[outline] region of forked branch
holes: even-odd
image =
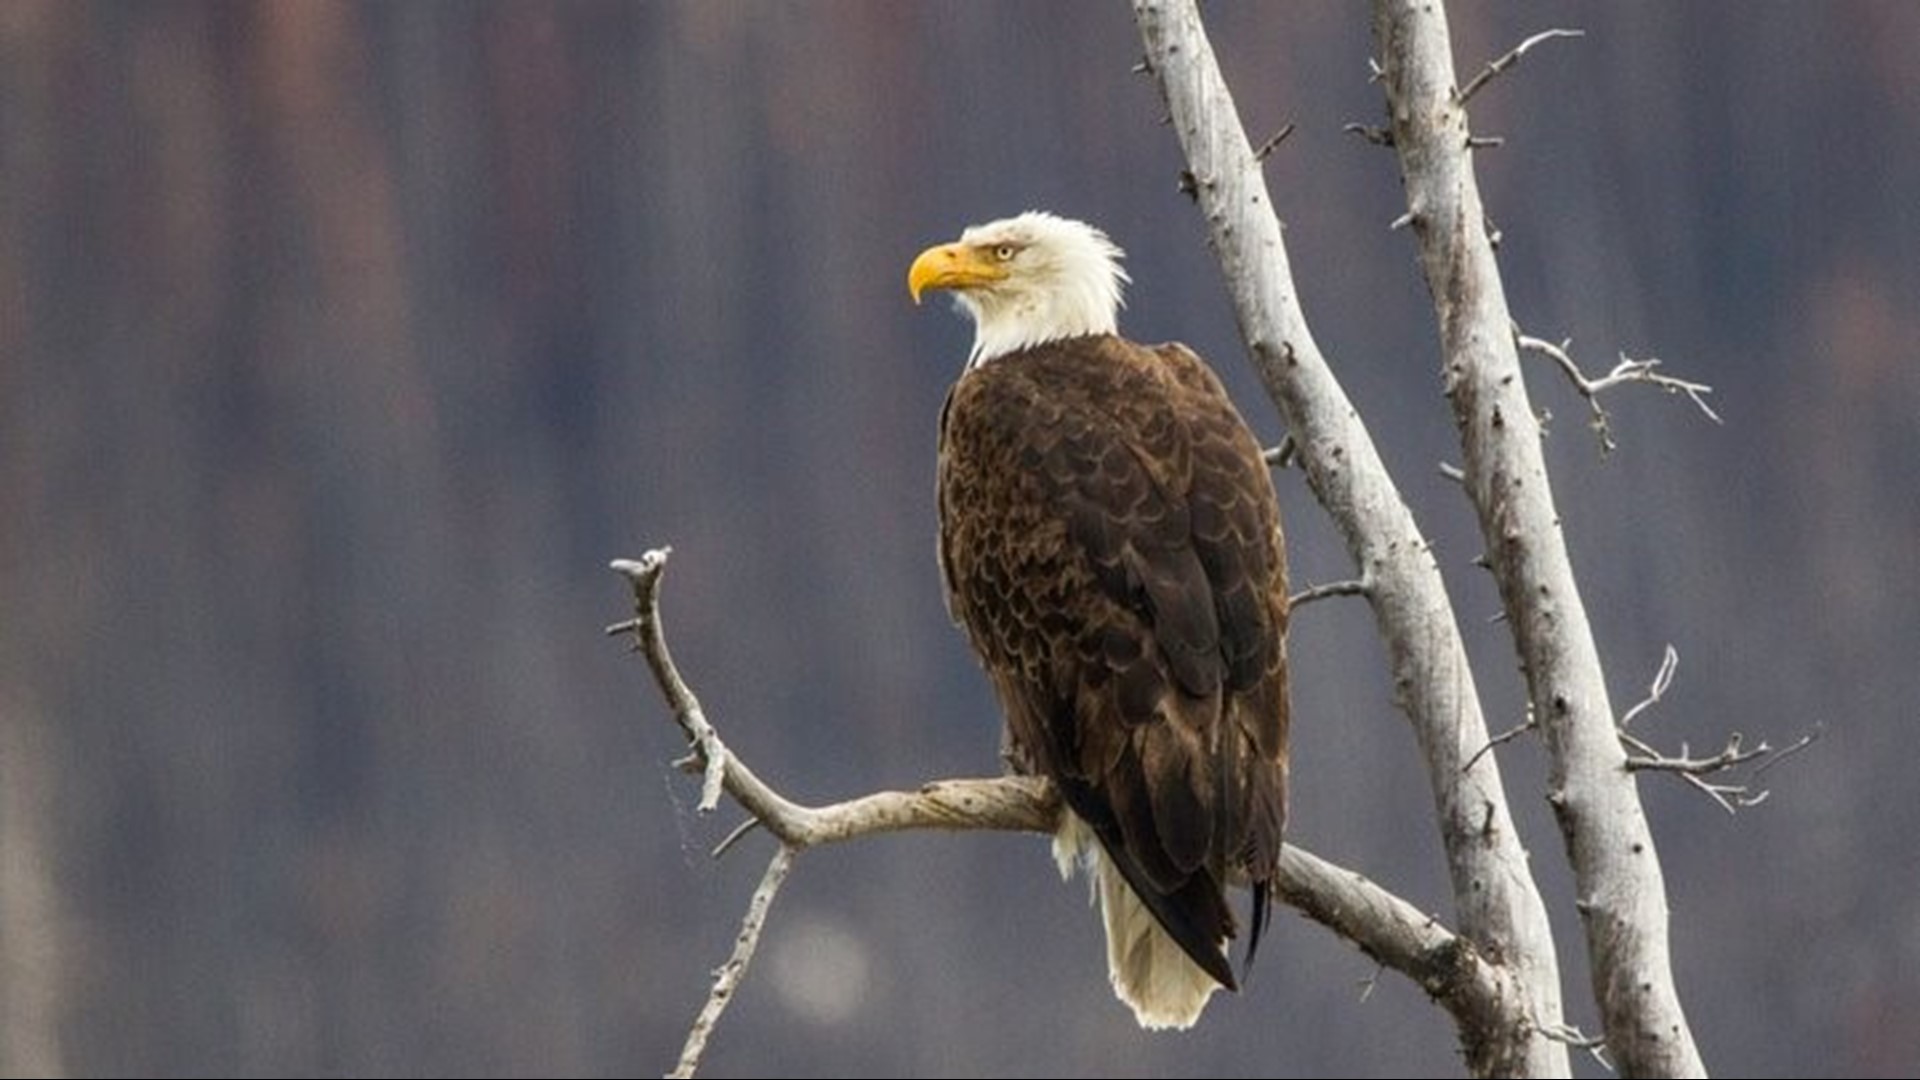
[[[1751,781],[1783,759],[1805,749],[1821,734],[1818,728],[1786,747],[1776,748],[1764,739],[1754,746],[1746,747],[1742,733],[1732,732],[1718,752],[1700,758],[1693,755],[1684,741],[1677,755],[1667,755],[1627,729],[1631,722],[1663,699],[1676,676],[1679,659],[1676,648],[1668,644],[1645,697],[1622,715],[1618,723],[1620,737],[1627,750],[1626,765],[1630,770],[1673,773],[1710,798],[1730,815],[1764,801],[1770,794],[1768,789],[1753,787]],[[1733,783],[1718,777],[1753,764],[1746,782]]]
[[[1051,783],[1042,778],[1012,776],[935,781],[911,792],[885,791],[823,807],[807,807],[781,797],[724,746],[668,652],[659,612],[659,587],[670,549],[661,547],[635,560],[616,560],[611,566],[630,581],[636,616],[607,628],[610,635],[631,635],[693,750],[681,765],[732,798],[781,843],[750,903],[729,959],[719,968],[672,1077],[694,1076],[711,1033],[745,977],[775,894],[801,851],[814,846],[907,829],[990,830],[1052,834],[1061,808]],[[1359,948],[1369,956],[1415,981],[1454,1015],[1464,1031],[1501,1023],[1515,992],[1511,971],[1485,961],[1469,943],[1417,908],[1359,874],[1339,868],[1290,843],[1283,850],[1276,891],[1282,900]],[[742,830],[736,830],[715,854],[728,849]]]
[[[1571,338],[1557,344],[1519,333],[1515,340],[1520,349],[1549,357],[1560,367],[1574,387],[1588,403],[1592,416],[1591,425],[1600,441],[1603,453],[1609,453],[1618,447],[1610,432],[1609,416],[1599,401],[1599,394],[1623,384],[1637,382],[1657,387],[1670,394],[1685,394],[1707,418],[1716,424],[1724,422],[1704,398],[1713,392],[1711,385],[1666,375],[1655,371],[1663,362],[1656,358],[1633,360],[1622,354],[1614,368],[1599,378],[1587,377],[1570,354]]]

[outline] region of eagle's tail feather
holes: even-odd
[[[1139,1025],[1147,1029],[1188,1029],[1197,1021],[1211,995],[1223,985],[1218,979],[1199,966],[1164,928],[1111,861],[1087,827],[1074,815],[1068,814],[1053,846],[1064,877],[1078,864],[1084,864],[1091,875],[1094,897],[1100,905],[1106,934],[1110,981],[1118,997],[1132,1010]]]
[[[1188,1029],[1196,1022],[1211,995],[1222,986],[1214,977],[1198,966],[1163,928],[1118,871],[1106,859],[1096,856],[1100,895],[1108,947],[1109,975],[1116,994],[1132,1009],[1140,1026],[1147,1029]]]

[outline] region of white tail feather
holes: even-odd
[[[1095,835],[1075,814],[1066,811],[1052,848],[1063,878],[1070,877],[1076,865],[1086,868],[1091,880],[1092,900],[1100,904],[1107,938],[1110,981],[1119,999],[1131,1008],[1139,1025],[1147,1029],[1190,1029],[1220,983],[1200,968],[1162,927],[1104,855]]]

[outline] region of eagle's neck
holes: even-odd
[[[1030,347],[1067,338],[1116,332],[1119,288],[1115,273],[1109,272],[1047,283],[1049,287],[960,294],[976,322],[976,334],[968,364],[969,369]]]

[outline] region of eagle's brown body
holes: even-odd
[[[1104,333],[1036,345],[974,367],[952,388],[941,419],[939,464],[940,554],[953,614],[964,624],[1006,710],[1009,758],[1017,769],[1051,777],[1072,812],[1090,828],[1111,864],[1180,947],[1221,985],[1235,986],[1222,946],[1235,930],[1223,889],[1235,881],[1254,887],[1253,941],[1257,943],[1281,846],[1286,804],[1286,577],[1276,501],[1258,447],[1210,369],[1182,345],[1147,348]]]
[[[951,612],[965,627],[1006,712],[1006,755],[1015,769],[1051,778],[1067,806],[1054,846],[1064,872],[1083,864],[1091,874],[1104,921],[1112,986],[1145,1028],[1190,1027],[1215,989],[1236,986],[1225,948],[1237,930],[1224,890],[1237,883],[1253,889],[1249,960],[1267,917],[1285,824],[1288,720],[1285,562],[1276,497],[1259,447],[1211,370],[1183,345],[1145,347],[1116,336],[1123,253],[1088,224],[1032,211],[965,230],[959,240],[924,250],[908,269],[909,292],[951,291],[976,324],[972,353],[942,412],[939,448],[940,556]]]

